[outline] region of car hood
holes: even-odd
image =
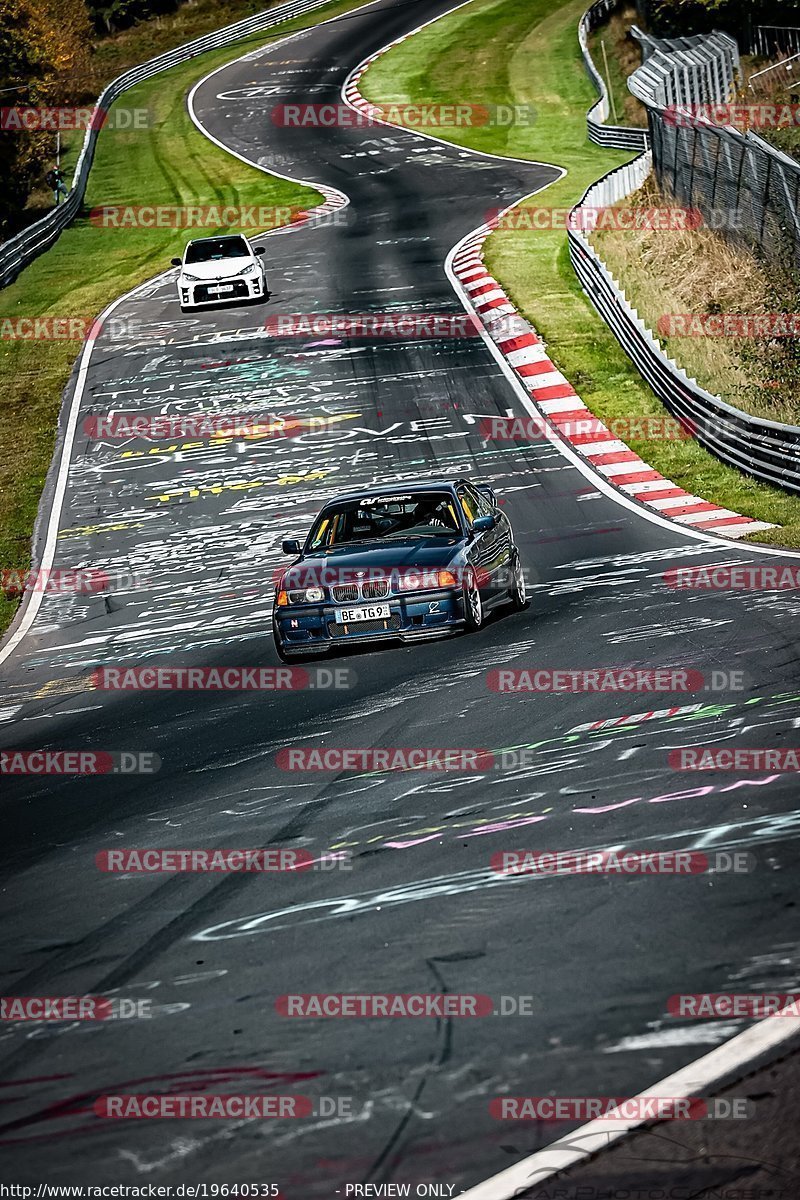
[[[393,569],[432,569],[449,566],[459,555],[465,539],[455,534],[451,537],[436,537],[407,540],[378,541],[340,549],[321,554],[310,554],[288,568],[283,577],[283,586],[303,586],[318,581],[323,583],[350,582],[357,578],[356,571],[365,571],[368,577],[384,574],[389,575]]]
[[[237,258],[219,259],[206,262],[184,264],[182,271],[203,280],[210,280],[228,278],[238,275],[243,269],[255,260],[247,256],[235,257]]]

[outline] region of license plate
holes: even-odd
[[[234,291],[234,285],[221,285],[219,286],[212,286],[208,289],[210,294],[216,294],[229,293]]]
[[[388,604],[380,604],[363,607],[338,610],[337,619],[339,624],[348,624],[377,619],[386,619],[390,617],[390,608]]]

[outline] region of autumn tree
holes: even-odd
[[[0,86],[3,108],[51,106],[85,102],[92,30],[83,0],[0,0]],[[32,190],[36,186],[54,153],[54,134],[45,132],[5,128],[0,131],[0,170],[4,183],[0,193],[0,233],[7,236]]]

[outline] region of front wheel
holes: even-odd
[[[515,554],[513,560],[511,585],[509,591],[509,600],[512,607],[515,611],[521,611],[526,607],[527,601],[526,588],[524,572],[519,556]]]
[[[472,632],[480,629],[483,623],[483,608],[477,578],[474,570],[470,567],[467,572],[463,587],[463,606],[466,631]]]

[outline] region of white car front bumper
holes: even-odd
[[[266,294],[266,286],[265,275],[261,270],[249,275],[243,275],[220,280],[189,280],[180,275],[177,282],[177,295],[182,308],[198,308],[214,306],[226,303],[238,303],[262,299]]]

